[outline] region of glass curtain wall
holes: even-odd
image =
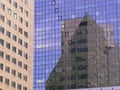
[[[120,84],[120,34],[120,9],[119,11],[120,5],[120,0],[35,0],[35,44],[34,46],[35,50],[34,55],[35,53],[34,62],[34,90],[72,90],[84,88],[109,87],[107,86],[119,86]]]

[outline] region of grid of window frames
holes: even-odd
[[[120,5],[120,0],[35,0],[35,49],[34,56],[35,54],[34,60],[35,58],[34,65],[34,90],[62,90],[67,89],[90,88],[99,87],[116,86],[120,86],[120,52],[119,54],[120,48],[120,9],[119,11]],[[1,44],[3,43],[1,38]]]

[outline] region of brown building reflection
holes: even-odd
[[[66,21],[62,22],[62,54],[56,66],[52,72],[51,73],[47,81],[46,82],[46,90],[58,90],[71,89],[82,88],[95,87],[114,86],[120,85],[119,62],[119,48],[117,44],[115,44],[114,39],[114,30],[112,25],[108,24],[97,24],[95,20],[88,14],[87,14],[82,18],[77,18],[69,20],[64,20]]]

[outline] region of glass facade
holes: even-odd
[[[35,43],[34,47],[35,49],[34,56],[35,54],[34,60],[35,58],[34,67],[34,90],[63,90],[70,89],[90,88],[114,86],[119,86],[120,84],[120,44],[119,46],[120,40],[120,9],[119,11],[120,5],[120,0],[35,0]]]

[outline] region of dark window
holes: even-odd
[[[10,55],[6,54],[6,60],[10,61]]]
[[[78,44],[87,43],[87,39],[81,39],[77,41]]]
[[[18,83],[17,90],[22,90],[22,86],[19,84]]]
[[[22,44],[22,39],[18,38],[18,42],[21,46]]]
[[[87,52],[88,50],[88,48],[77,48],[77,52]]]
[[[10,67],[6,66],[5,69],[6,72],[10,73]]]
[[[7,30],[6,35],[9,37],[11,37],[11,33],[8,31]]]
[[[22,76],[22,73],[18,72],[18,76],[21,80]]]
[[[1,6],[2,10],[5,10],[5,5],[1,3],[0,4],[0,8]]]
[[[27,90],[27,87],[23,87],[23,90]]]
[[[9,79],[6,78],[5,80],[5,84],[9,85],[10,83]]]
[[[24,53],[24,58],[27,59],[28,59],[28,54],[26,53]]]
[[[5,21],[5,17],[2,15],[0,15],[0,19],[3,23]]]
[[[4,52],[2,51],[0,51],[0,57],[4,57]]]
[[[12,46],[12,51],[16,53],[16,47],[14,46]]]
[[[86,70],[87,68],[87,66],[85,65],[81,65],[77,67],[77,70]]]
[[[15,42],[17,39],[16,35],[12,35],[14,36],[12,37]]]
[[[18,50],[18,53],[21,57],[22,55],[22,51],[20,50]]]
[[[4,28],[2,27],[0,27],[0,32],[4,34]]]
[[[0,76],[0,81],[2,84],[3,80],[3,76]]]
[[[28,32],[24,31],[24,35],[27,39],[28,37]]]
[[[28,43],[26,42],[24,42],[24,47],[27,48],[28,48]]]
[[[4,40],[2,39],[0,39],[0,43],[3,47],[4,43]]]
[[[6,46],[9,50],[10,48],[10,43],[6,42]]]
[[[13,70],[12,68],[12,73],[15,77],[16,73],[16,70]]]
[[[25,75],[24,74],[23,78],[26,82],[27,80],[27,76]]]
[[[88,24],[88,22],[86,21],[82,22],[81,22],[79,26],[84,26]]]
[[[16,86],[16,84],[13,80],[11,83],[11,86],[15,88]]]
[[[23,29],[21,28],[19,28],[19,32],[22,34],[23,33]]]
[[[16,64],[16,58],[12,58],[12,63]]]
[[[81,74],[83,75],[78,75],[78,79],[87,79],[87,76],[89,75],[85,74]]]
[[[20,61],[18,61],[18,66],[21,67],[22,67],[22,62]]]
[[[11,20],[7,20],[7,23],[10,27],[11,25]]]
[[[15,2],[13,2],[13,5],[16,9],[17,7],[17,3]]]
[[[73,48],[69,51],[72,53],[76,53],[76,48]]]
[[[24,64],[24,69],[27,70],[28,69],[27,64]]]
[[[3,65],[4,64],[0,63],[0,69],[3,70]]]
[[[62,86],[58,86],[57,89],[57,90],[61,90],[64,89],[64,85],[60,85]]]

